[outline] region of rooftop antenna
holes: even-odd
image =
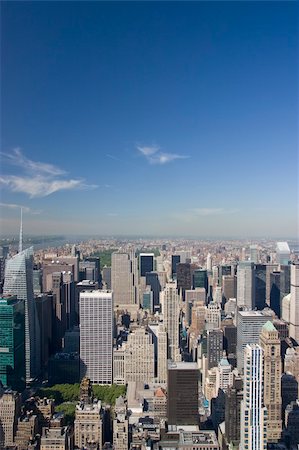
[[[23,249],[23,217],[22,206],[21,209],[21,221],[20,226],[19,243],[19,253],[21,253]]]

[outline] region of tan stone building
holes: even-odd
[[[57,427],[53,428],[44,428],[43,431],[42,438],[41,436],[40,450],[73,450],[73,441],[70,429],[69,427]]]
[[[120,450],[128,450],[128,426],[127,407],[123,397],[119,397],[116,401],[115,406],[115,414],[116,416],[113,422],[113,444],[115,449]]]
[[[149,383],[153,381],[155,376],[154,359],[154,346],[152,338],[152,334],[147,331],[143,326],[130,333],[126,344],[125,365],[125,379],[126,383],[133,381],[141,381],[145,383]]]
[[[74,430],[75,446],[78,446],[80,448],[92,444],[97,444],[99,450],[102,450],[102,414],[101,401],[90,404],[86,404],[83,402],[79,403],[76,408],[74,426]]]
[[[16,432],[17,420],[20,412],[21,402],[21,396],[16,392],[7,392],[3,394],[0,400],[0,448],[8,446],[12,446],[14,442],[14,437]]]
[[[267,429],[267,443],[277,443],[281,436],[282,427],[281,412],[282,405],[281,390],[281,374],[282,370],[281,365],[281,352],[280,341],[278,332],[272,323],[269,321],[263,326],[260,338],[260,346],[262,347],[264,354],[264,404],[267,409],[268,414]]]

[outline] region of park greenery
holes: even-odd
[[[99,257],[100,259],[100,263],[102,269],[105,266],[110,267],[111,265],[111,256],[113,252],[117,251],[117,249],[108,249],[100,252],[96,252],[91,255],[93,257]]]
[[[55,403],[61,407],[67,407],[72,402],[76,403],[79,399],[80,387],[79,382],[74,384],[57,384],[50,387],[43,387],[38,390],[37,395],[42,398],[45,397],[54,399]],[[126,391],[126,387],[119,385],[104,386],[100,385],[93,385],[92,388],[94,397],[106,404],[114,405],[116,400],[119,396],[124,395]],[[57,412],[59,410],[56,408]]]
[[[58,405],[54,408],[56,412],[60,412],[64,414],[65,423],[68,425],[72,424],[75,418],[76,403],[74,402],[65,402]]]
[[[100,264],[102,269],[105,266],[111,267],[111,256],[113,252],[117,251],[117,249],[107,249],[100,252],[96,252],[91,255],[91,256],[100,258]],[[160,252],[158,248],[149,249],[145,248],[147,249],[140,249],[136,251],[136,256],[139,256],[140,253],[154,253],[155,256],[159,256]]]

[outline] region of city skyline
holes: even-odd
[[[298,181],[297,163],[297,47],[298,27],[296,19],[297,4],[292,2],[191,2],[75,3],[4,2],[2,6],[2,118],[0,226],[3,234],[18,234],[19,208],[23,205],[25,234],[87,234],[101,236],[121,235],[224,237],[296,237],[298,230],[297,190],[291,180]]]

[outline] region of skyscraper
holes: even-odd
[[[0,380],[4,386],[20,391],[24,390],[25,384],[25,321],[24,300],[17,300],[16,296],[8,298],[0,298],[0,346],[1,350],[0,355]]]
[[[289,246],[287,242],[277,242],[276,249],[276,260],[277,264],[282,265],[288,265],[290,258],[290,250]]]
[[[128,253],[124,253],[118,252],[112,254],[111,283],[113,293],[114,297],[114,302],[115,306],[124,306],[133,305],[137,304],[138,299],[137,292],[138,277],[137,268],[137,261],[134,252]]]
[[[177,265],[177,287],[180,294],[182,294],[183,299],[185,299],[185,291],[192,288],[192,265],[189,263],[180,263],[178,264]]]
[[[197,425],[199,421],[198,406],[198,385],[199,371],[196,363],[188,362],[182,362],[174,363],[169,360],[168,367],[168,386],[167,411],[168,423],[171,425]]]
[[[14,439],[15,437],[18,418],[21,410],[21,402],[22,404],[21,394],[13,391],[6,391],[0,399],[0,423],[1,427],[0,436],[0,449],[5,448],[10,446],[14,447]]]
[[[241,435],[240,450],[266,450],[267,446],[267,411],[263,402],[263,350],[259,345],[255,344],[251,345],[247,344],[244,351],[244,394],[241,406]]]
[[[179,297],[176,286],[175,282],[166,283],[166,287],[163,293],[163,309],[164,325],[165,325],[168,337],[168,357],[175,361],[180,361],[179,342],[179,315],[180,311],[179,306]]]
[[[208,369],[218,366],[223,354],[223,331],[219,329],[215,329],[213,330],[209,330],[207,334],[207,351]]]
[[[223,296],[226,303],[230,298],[236,298],[237,276],[233,275],[223,275],[222,278]]]
[[[154,381],[155,371],[155,366],[154,347],[152,333],[149,332],[143,327],[138,328],[128,335],[128,339],[125,345],[125,378],[126,382],[136,381],[140,381],[148,384]]]
[[[205,288],[207,293],[208,290],[208,279],[207,270],[203,269],[195,269],[193,273],[193,288]]]
[[[152,272],[154,269],[154,254],[152,253],[140,253],[139,256],[139,272],[141,277],[145,277],[147,272]]]
[[[259,259],[258,254],[258,249],[257,245],[250,245],[250,261],[256,264],[257,264]]]
[[[270,275],[270,283],[271,287],[270,292],[270,307],[276,314],[280,319],[281,315],[280,296],[280,276],[281,272],[279,271],[273,271]]]
[[[259,342],[259,338],[263,325],[268,321],[272,321],[272,316],[267,315],[263,312],[257,311],[239,311],[237,317],[237,368],[241,374],[243,370],[244,358],[244,350],[247,344],[256,344]]]
[[[254,304],[254,283],[253,268],[254,266],[252,262],[248,261],[244,261],[239,263],[237,270],[237,303],[238,307],[243,306],[253,310]]]
[[[290,331],[289,335],[299,343],[299,264],[291,264],[291,288],[290,311]]]
[[[4,288],[3,290],[4,296],[11,295],[16,295],[18,299],[24,301],[25,313],[25,355],[26,377],[26,382],[28,382],[39,374],[40,370],[39,325],[34,301],[33,290],[33,246],[13,256],[6,263]]]
[[[254,275],[255,283],[254,281],[255,295],[255,302],[254,307],[255,307],[260,310],[264,308],[266,304],[266,265],[262,264],[256,264],[254,268]]]
[[[233,381],[233,385],[227,389],[226,395],[225,410],[225,433],[227,442],[240,442],[240,418],[241,402],[243,398],[243,382],[241,377],[234,377]]]
[[[267,443],[273,443],[278,442],[281,436],[282,425],[281,414],[282,403],[281,392],[281,352],[280,341],[278,332],[272,323],[269,321],[263,326],[260,338],[260,345],[263,350],[264,354],[264,404],[267,409],[268,414],[267,431]]]
[[[172,279],[176,278],[177,270],[177,264],[181,263],[180,262],[180,255],[172,255],[171,262],[171,273]]]
[[[90,379],[92,383],[99,384],[112,384],[113,348],[113,299],[112,292],[96,290],[96,291],[80,292],[80,349],[81,377],[86,375]]]

